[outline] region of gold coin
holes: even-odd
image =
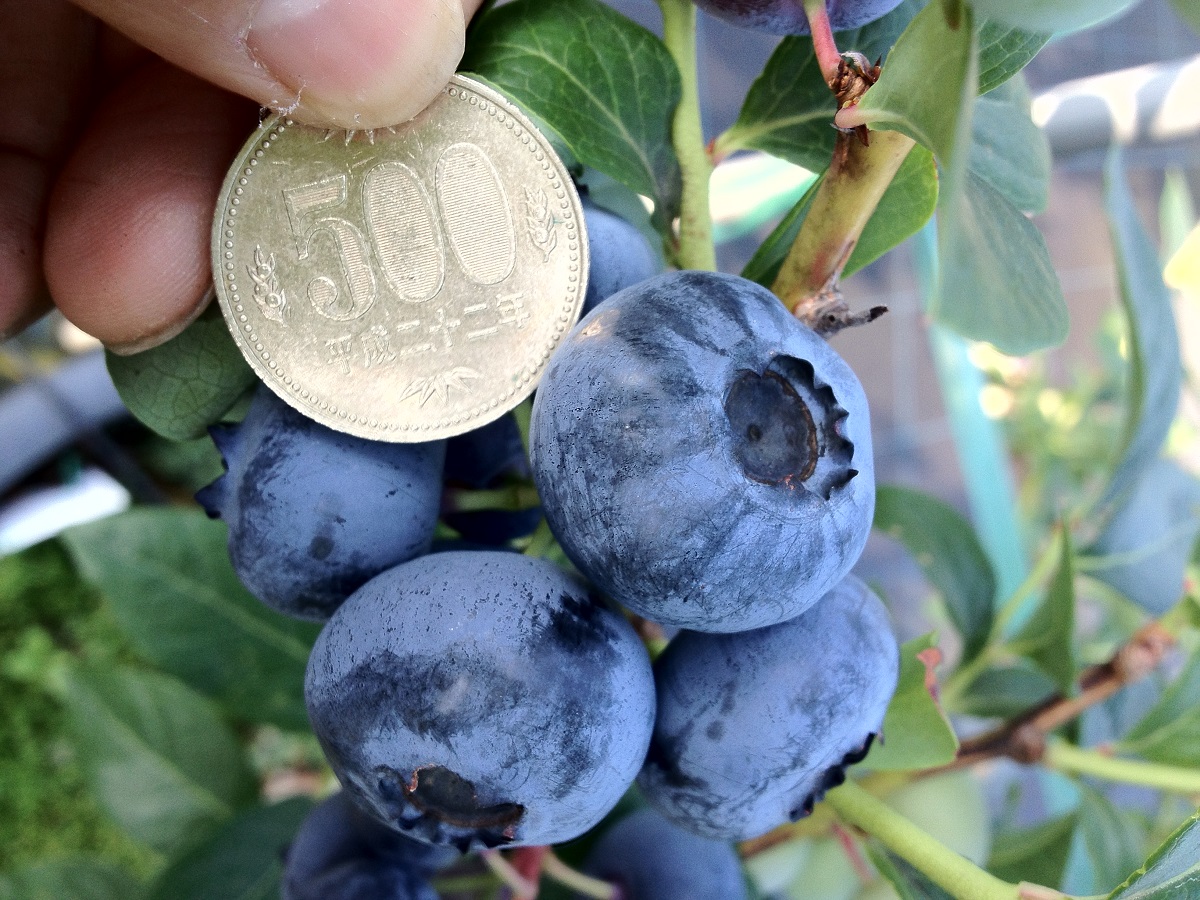
[[[282,115],[268,118],[246,144],[225,181],[213,226],[213,266],[218,299],[235,340],[258,376],[290,405],[329,427],[366,438],[398,442],[426,441],[466,432],[502,415],[531,393],[552,352],[579,316],[586,287],[588,253],[582,210],[570,176],[548,142],[518,109],[494,90],[457,75],[432,105],[411,122],[381,132],[334,132],[303,126]]]

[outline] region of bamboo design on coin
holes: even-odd
[[[234,339],[258,375],[288,403],[328,426],[371,439],[421,442],[464,432],[502,415],[531,393],[551,354],[578,317],[586,287],[587,245],[580,203],[567,171],[543,136],[511,103],[486,87],[457,75],[433,105],[411,122],[383,132],[333,135],[278,116],[268,118],[245,146],[225,182],[214,223],[213,256],[217,294]]]

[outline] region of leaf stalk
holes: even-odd
[[[696,8],[692,0],[657,0],[663,16],[664,42],[676,63],[681,79],[681,99],[675,112],[672,127],[672,140],[681,169],[682,189],[678,241],[674,262],[682,269],[716,270],[716,262],[709,194],[712,165],[703,136],[701,121],[696,52]]]

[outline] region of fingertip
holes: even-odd
[[[408,121],[428,105],[450,79],[464,50],[466,8],[473,10],[479,4],[471,0],[295,0],[261,0],[246,38],[246,47],[275,80],[294,91],[294,101],[286,111],[301,119],[355,129],[378,128]]]
[[[161,63],[139,69],[98,113],[62,174],[51,196],[45,242],[45,275],[55,302],[70,321],[117,351],[132,352],[160,343],[182,330],[207,304],[211,275],[209,246],[213,211],[226,169],[254,122],[253,106]]]

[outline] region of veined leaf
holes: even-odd
[[[1075,676],[1073,641],[1075,596],[1074,583],[1073,551],[1069,533],[1064,526],[1060,538],[1060,554],[1058,567],[1045,596],[1011,643],[1011,649],[1035,662],[1042,670],[1052,677],[1059,688],[1065,692],[1072,688]]]
[[[656,201],[656,221],[661,229],[678,211],[681,175],[670,139],[672,117],[681,94],[679,73],[667,48],[655,35],[598,0],[559,0],[552,5],[538,0],[520,0],[492,9],[476,26],[460,68],[479,75],[557,132],[577,159]]]
[[[70,530],[63,539],[83,576],[101,590],[117,621],[140,654],[207,695],[221,701],[234,716],[253,722],[269,722],[294,730],[308,730],[301,688],[308,654],[319,628],[283,617],[252,597],[238,580],[228,559],[226,527],[209,519],[197,508],[138,508],[123,514]]]
[[[1170,295],[1164,283],[1156,249],[1139,221],[1121,164],[1119,152],[1111,152],[1106,169],[1106,202],[1117,260],[1121,300],[1129,328],[1130,340],[1129,398],[1125,438],[1097,513],[1102,519],[1111,513],[1115,503],[1130,490],[1148,466],[1157,458],[1178,407],[1182,383],[1182,366],[1178,336]]]
[[[1026,28],[1048,33],[1070,31],[1085,28],[1117,14],[1133,4],[1137,0],[1055,0],[1051,3],[1044,0],[968,0],[980,16],[1022,28]]]
[[[135,417],[152,430],[170,439],[183,440],[203,436],[207,427],[215,423],[256,381],[256,377],[232,339],[218,305],[214,302],[178,336],[157,347],[129,356],[106,353],[106,364],[118,393]]]
[[[996,579],[990,563],[969,522],[946,504],[922,492],[894,486],[881,486],[877,489],[874,527],[902,542],[910,552],[928,579],[941,595],[951,619],[963,639],[965,662],[974,657],[985,644],[991,629],[996,588]]]
[[[85,775],[102,808],[135,839],[168,853],[187,846],[231,815],[240,803],[252,796],[255,787],[237,741],[212,704],[173,679],[154,673],[128,669],[103,670],[75,669],[69,672],[65,698],[74,745]]]
[[[1200,811],[1186,821],[1121,885],[1109,895],[1109,900],[1189,900],[1200,894]]]
[[[1163,693],[1158,701],[1118,744],[1118,751],[1137,754],[1151,761],[1165,764],[1200,768],[1200,650],[1193,655],[1180,675]]]
[[[973,141],[970,152],[969,167],[973,173],[1001,194],[1018,209],[1027,212],[1043,212],[1048,201],[1051,159],[1049,145],[1044,132],[1035,125],[1030,116],[1030,94],[1023,78],[1015,77],[976,101],[973,123]]]
[[[954,759],[959,742],[935,696],[936,684],[933,669],[940,658],[933,633],[905,642],[900,651],[900,673],[897,689],[886,713],[882,732],[886,742],[873,745],[866,764],[874,770],[910,770],[927,768],[948,763]]]

